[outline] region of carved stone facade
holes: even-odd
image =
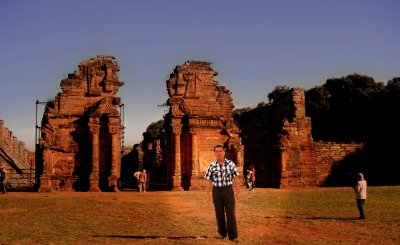
[[[41,124],[41,134],[37,151],[37,175],[40,180],[40,191],[57,190],[96,191],[105,191],[116,190],[118,180],[120,176],[122,127],[120,117],[119,107],[121,103],[121,98],[115,96],[119,89],[124,83],[118,78],[119,65],[113,56],[97,56],[79,64],[79,69],[62,81],[60,85],[62,92],[57,95],[54,100],[47,103]]]
[[[224,145],[227,150],[227,157],[235,162],[238,166],[240,172],[242,172],[243,164],[243,148],[238,133],[238,129],[233,123],[232,111],[234,107],[231,96],[231,92],[223,86],[218,84],[214,77],[218,73],[211,67],[211,63],[200,61],[188,61],[182,65],[178,65],[171,74],[166,83],[169,96],[168,103],[170,107],[169,113],[165,115],[167,173],[170,187],[173,189],[198,189],[204,187],[203,177],[209,163],[214,160],[213,147],[218,144]]]

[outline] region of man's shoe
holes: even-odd
[[[233,242],[239,242],[239,240],[236,236],[236,238],[230,238],[229,240]]]
[[[219,234],[215,236],[215,238],[220,239],[224,239],[227,237],[220,234]]]

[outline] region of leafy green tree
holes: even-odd
[[[143,133],[144,138],[147,140],[151,140],[159,138],[164,137],[165,133],[165,131],[163,127],[164,125],[164,121],[163,119],[159,120],[159,121],[151,123],[147,128],[145,133]]]
[[[268,99],[270,103],[273,103],[274,100],[278,99],[284,94],[291,89],[285,85],[281,85],[283,86],[276,86],[274,90],[270,93],[268,95]]]

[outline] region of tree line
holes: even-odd
[[[397,120],[400,109],[400,76],[388,81],[386,85],[382,82],[377,82],[370,76],[358,74],[352,74],[338,78],[329,78],[323,85],[317,86],[305,91],[306,115],[311,118],[312,126],[312,136],[314,141],[328,141],[348,143],[355,142],[361,142],[365,144],[366,156],[362,159],[363,163],[361,169],[369,179],[371,184],[378,185],[396,185],[400,184],[399,172],[400,168],[400,156],[398,152],[400,136],[400,128]],[[271,105],[291,88],[284,86],[277,86],[268,96],[269,103],[259,103],[257,108]],[[254,109],[248,107],[234,110],[235,121],[240,126],[245,124],[241,115]],[[350,166],[343,166],[342,172],[349,171]]]

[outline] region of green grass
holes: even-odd
[[[214,239],[216,228],[213,205],[206,202],[206,193],[198,191],[188,192],[151,192],[141,195],[135,192],[105,193],[10,193],[6,196],[0,196],[0,218],[2,226],[0,230],[0,244],[224,244],[228,242]],[[394,187],[369,187],[366,205],[367,220],[357,220],[358,214],[354,194],[351,188],[272,189],[257,189],[253,192],[243,190],[237,206],[237,216],[239,233],[241,244],[393,244],[400,244],[400,186]]]

